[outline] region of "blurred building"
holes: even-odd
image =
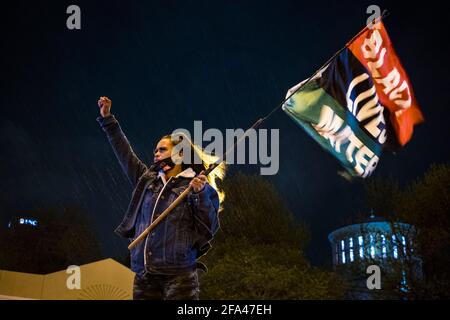
[[[4,243],[11,244],[6,248],[2,248],[4,254],[0,254],[0,299],[44,299],[48,300],[67,299],[71,300],[102,299],[113,300],[132,299],[132,288],[134,273],[127,267],[112,259],[106,259],[91,263],[80,263],[80,288],[70,288],[68,280],[72,274],[62,267],[54,268],[56,266],[68,266],[89,259],[78,254],[85,252],[83,245],[91,247],[95,244],[87,238],[82,228],[77,228],[70,220],[45,218],[39,220],[29,216],[16,215],[10,219],[5,230],[0,230]],[[47,272],[48,268],[57,272]],[[24,272],[16,272],[21,268]],[[28,268],[35,271],[27,272]],[[67,254],[74,251],[74,255]],[[32,269],[25,266],[32,265]]]
[[[80,288],[74,288],[69,285],[70,278],[73,274],[64,270],[44,275],[0,270],[0,300],[5,299],[34,299],[57,300],[123,300],[132,299],[132,290],[134,274],[131,270],[112,259],[106,259],[87,264],[80,266],[79,270]]]
[[[60,221],[55,222],[48,219],[39,220],[29,216],[15,216],[10,219],[4,236],[7,243],[11,243],[10,249],[14,248],[18,254],[26,254],[28,258],[23,260],[23,263],[27,262],[32,263],[37,263],[45,265],[42,260],[47,260],[56,261],[61,259],[61,244],[64,242],[70,227],[69,223],[63,223]],[[40,272],[46,272],[43,270]]]
[[[406,296],[412,283],[422,277],[422,267],[420,258],[415,255],[415,240],[416,231],[414,227],[408,224],[396,222],[389,222],[382,218],[371,215],[369,219],[362,223],[346,226],[336,230],[329,234],[328,238],[331,244],[333,266],[336,272],[340,274],[347,284],[347,299],[398,299]],[[381,273],[381,289],[368,289],[367,280],[373,273],[367,273],[367,268],[371,265],[379,266]]]

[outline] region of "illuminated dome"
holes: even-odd
[[[392,276],[391,278],[398,278],[398,285],[394,288],[404,292],[408,292],[408,280],[421,275],[421,260],[415,256],[414,239],[416,235],[416,231],[414,227],[408,224],[400,222],[391,222],[381,217],[377,216],[371,215],[367,221],[357,224],[350,225],[337,229],[329,234],[328,239],[331,245],[333,266],[335,270],[353,283],[353,287],[360,293],[368,290],[365,281],[367,278],[366,267],[370,265],[376,265],[380,267],[385,275]],[[356,298],[366,298],[371,299],[370,295],[365,295],[357,294]]]

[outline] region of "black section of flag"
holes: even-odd
[[[350,112],[346,95],[353,80],[361,75],[366,74],[368,78],[363,81],[358,83],[351,91],[349,97],[351,101],[354,101],[364,93],[375,87],[373,80],[368,71],[360,62],[349,49],[345,49],[329,64],[319,81],[322,88],[340,104],[345,109]],[[383,146],[396,147],[397,145],[393,129],[388,120],[390,115],[388,109],[384,108],[383,113],[386,121],[378,126],[380,130],[386,129],[388,139]],[[374,98],[374,95],[368,95],[367,97],[360,100],[356,109],[352,112],[356,118],[362,107],[370,100]],[[370,133],[363,127],[378,115],[374,115],[360,121],[360,126],[370,137]]]

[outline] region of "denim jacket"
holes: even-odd
[[[210,245],[210,241],[219,228],[218,212],[219,204],[218,193],[207,183],[200,193],[191,193],[165,218],[151,232],[144,241],[144,253],[145,269],[149,272],[167,274],[177,274],[191,270],[196,267],[196,260]],[[172,177],[166,184],[162,183],[156,172],[150,171],[147,167],[136,155],[132,149],[115,116],[111,115],[104,118],[99,116],[97,120],[105,133],[124,172],[134,188],[128,208],[122,221],[115,231],[118,235],[132,240],[137,237],[136,226],[137,217],[141,212],[141,206],[146,190],[153,193],[150,207],[153,214],[153,221],[189,186],[190,177]],[[136,266],[132,267],[136,273]]]

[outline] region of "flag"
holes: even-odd
[[[423,117],[415,99],[410,81],[395,52],[382,22],[380,21],[362,32],[311,78],[300,83],[288,91],[287,97],[294,93],[282,106],[283,110],[314,139],[324,148],[333,154],[352,176],[367,177],[375,170],[383,149],[387,141],[394,141],[400,146],[404,146],[412,137],[414,125],[423,121]]]

